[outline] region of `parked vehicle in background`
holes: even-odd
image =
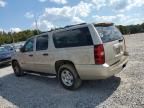
[[[14,47],[16,52],[19,52],[21,47],[23,47],[25,43],[25,41],[22,42],[14,43]]]
[[[74,89],[78,88],[81,84],[82,80],[86,80],[105,79],[114,75],[122,70],[126,65],[128,61],[128,54],[126,50],[125,40],[120,32],[112,23],[88,24],[83,24],[75,25],[52,31],[35,36],[27,40],[25,44],[21,49],[21,52],[15,54],[12,60],[12,66],[14,70],[16,76],[22,76],[25,71],[30,72],[36,72],[42,74],[56,74],[58,79],[65,88],[70,89]]]
[[[5,64],[7,64],[11,62],[11,56],[12,56],[10,51],[4,47],[0,47],[0,65]]]
[[[15,50],[14,46],[11,44],[3,44],[5,45],[0,45],[3,47],[7,49],[11,54],[11,55],[14,54]]]

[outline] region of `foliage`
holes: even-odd
[[[12,41],[17,42],[24,41],[29,38],[33,36],[39,34],[37,33],[42,33],[40,31],[34,30],[26,30],[18,33],[12,32],[14,33],[9,32],[7,33],[3,31],[4,32],[0,32],[0,45],[3,44],[8,44],[14,42]]]
[[[117,26],[122,33],[123,34],[129,34],[142,33],[144,32],[144,22],[143,24],[139,25],[141,24],[133,25],[126,25],[128,26],[119,25]]]

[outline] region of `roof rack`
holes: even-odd
[[[79,23],[81,24],[69,25],[64,27],[64,28],[73,27],[74,26],[87,24],[88,23]]]
[[[49,31],[48,32],[54,31],[57,30],[63,29],[75,26],[79,25],[83,25],[88,23],[79,23],[81,24],[70,25],[63,27],[52,29]]]

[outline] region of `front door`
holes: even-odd
[[[33,65],[34,63],[34,45],[35,41],[34,43],[34,38],[32,38],[28,40],[24,46],[24,51],[25,52],[21,53],[21,57],[22,61],[21,60],[22,67],[24,70],[28,70],[33,71],[34,67]]]

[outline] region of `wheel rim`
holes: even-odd
[[[63,70],[61,73],[61,77],[63,84],[65,84],[67,86],[72,86],[74,81],[73,75],[72,75],[70,71],[66,70]]]

